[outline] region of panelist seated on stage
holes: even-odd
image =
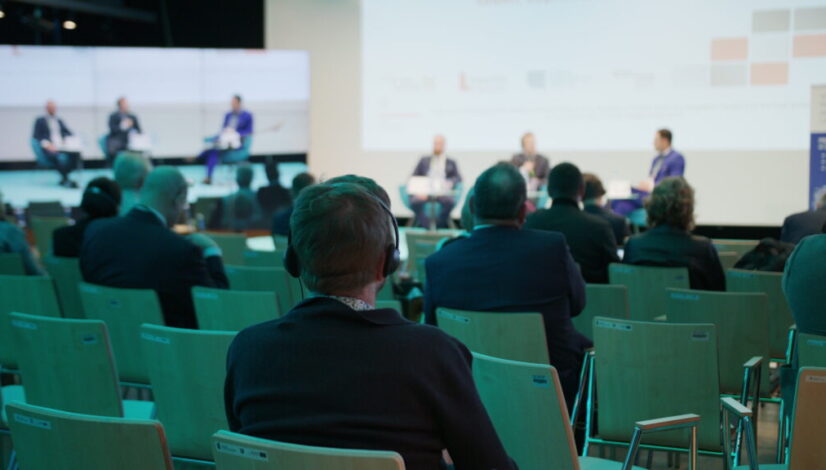
[[[57,107],[56,103],[50,100],[46,104],[46,114],[35,120],[32,137],[42,149],[43,156],[50,166],[56,169],[61,175],[60,186],[76,188],[77,184],[69,178],[69,174],[78,167],[81,158],[80,154],[81,146],[79,140],[68,127],[63,120],[56,115]]]
[[[430,210],[425,210],[428,202],[438,203],[438,211],[435,224],[437,228],[447,228],[451,212],[455,205],[455,196],[452,192],[462,180],[456,162],[445,154],[446,138],[440,134],[433,138],[433,150],[431,155],[422,157],[416,166],[412,176],[429,179],[426,185],[416,184],[409,186],[410,200],[410,205],[415,215],[417,226],[430,228],[432,223]],[[424,181],[415,179],[411,181]]]
[[[129,147],[130,134],[141,134],[142,132],[138,119],[135,114],[130,112],[128,101],[124,96],[117,100],[117,110],[110,115],[108,121],[109,134],[106,139],[106,158],[108,166],[112,166],[115,158],[120,151],[127,150]]]
[[[639,186],[640,190],[650,193],[656,185],[666,178],[673,177],[684,176],[685,168],[685,159],[683,155],[672,148],[673,134],[669,129],[664,128],[656,131],[654,139],[654,148],[658,152],[652,162],[648,178],[641,182]]]
[[[525,179],[527,184],[527,189],[529,193],[538,191],[546,185],[548,176],[550,169],[550,160],[536,151],[536,140],[533,133],[528,132],[522,136],[521,141],[522,152],[514,155],[510,162],[517,167]]]
[[[212,176],[215,168],[223,158],[223,153],[227,151],[241,149],[244,145],[246,139],[250,138],[253,131],[253,115],[248,111],[242,109],[242,99],[240,95],[234,95],[231,100],[231,110],[224,115],[221,131],[218,135],[209,139],[212,144],[212,148],[205,150],[198,158],[206,161],[207,173],[204,183],[211,184]]]

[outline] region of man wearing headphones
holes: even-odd
[[[360,178],[351,176],[341,182],[325,183],[305,188],[296,201],[290,224],[291,234],[284,267],[303,282],[312,295],[281,318],[244,329],[234,340],[228,353],[225,404],[229,427],[233,431],[269,439],[318,446],[396,451],[401,454],[408,470],[440,469],[443,449],[448,451],[457,468],[508,470],[514,468],[508,458],[475,389],[470,367],[471,354],[463,344],[436,328],[411,322],[392,309],[374,309],[377,293],[399,265],[397,222],[377,190]]]

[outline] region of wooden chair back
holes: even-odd
[[[402,458],[397,452],[330,448],[310,446],[267,440],[222,430],[213,435],[212,448],[217,470],[390,470],[404,470],[405,466]]]
[[[672,416],[693,413],[703,417],[698,430],[698,446],[704,450],[721,451],[717,336],[714,324],[680,324],[660,322],[645,322],[595,317],[594,322],[596,393],[599,417],[599,432],[602,439],[629,443],[635,421],[662,416]],[[687,429],[645,435],[642,443],[685,448],[688,441]]]
[[[123,417],[123,410],[115,363],[112,356],[107,328],[103,321],[55,318],[16,313],[12,313],[10,317],[22,380],[24,384],[27,403],[66,411],[104,416]]]
[[[789,458],[789,470],[818,470],[823,469],[826,461],[826,449],[823,438],[823,429],[826,422],[826,368],[803,367],[799,372],[794,414],[793,418]]]
[[[454,230],[441,230],[433,231],[411,230],[406,230],[404,234],[408,251],[407,264],[406,268],[411,278],[425,284],[424,260],[433,253],[435,252],[438,245],[442,240],[452,237],[458,232]]]
[[[0,275],[26,275],[22,257],[19,253],[0,253]]]
[[[138,420],[73,413],[20,403],[7,405],[11,432],[18,461],[21,468],[32,469],[72,470],[77,469],[158,470],[174,470],[163,427],[160,422],[152,420]]]
[[[768,297],[769,326],[770,344],[770,354],[772,359],[780,359],[785,358],[788,339],[788,329],[794,322],[791,312],[782,289],[782,273],[731,269],[726,272],[726,284],[728,292],[764,292]]]
[[[83,280],[79,265],[79,260],[75,258],[48,256],[43,259],[46,270],[52,278],[58,298],[63,316],[66,318],[86,318],[83,313],[78,284]]]
[[[239,331],[249,326],[278,318],[281,316],[276,294],[271,291],[240,291],[201,287],[193,287],[192,293],[196,316],[200,330]]]
[[[300,294],[297,294],[294,286],[298,280],[293,278],[282,268],[269,268],[226,265],[225,271],[229,281],[230,289],[246,291],[267,291],[274,292],[278,298],[279,308],[282,315],[287,313],[294,305],[300,301]]]
[[[121,381],[147,385],[149,381],[146,363],[141,353],[140,326],[145,323],[163,325],[164,319],[156,291],[149,289],[127,289],[102,286],[80,282],[79,289],[84,312],[87,318],[103,320],[107,325],[111,338],[114,354],[118,365]]]
[[[462,342],[473,352],[510,360],[541,364],[550,364],[543,319],[540,313],[514,313],[476,312],[443,308],[438,308],[436,314],[439,327]]]
[[[223,393],[226,370],[227,352],[236,332],[192,330],[153,325],[142,325],[141,335],[144,357],[147,363],[153,394],[157,409],[157,419],[164,424],[169,440],[172,455],[203,460],[212,460],[210,438],[217,430],[228,428],[224,406]]]
[[[69,225],[69,219],[63,216],[53,217],[42,217],[34,216],[30,218],[30,227],[34,237],[36,247],[41,257],[51,254],[52,239],[52,235],[55,229]]]
[[[232,265],[244,265],[245,261],[244,253],[247,249],[246,235],[242,233],[230,233],[206,232],[205,234],[216,242],[221,249],[223,262]]]
[[[60,317],[60,309],[52,278],[45,276],[24,276],[0,275],[0,363],[4,368],[13,369],[17,368],[17,362],[8,314],[12,312],[19,312],[43,316]]]
[[[757,240],[722,239],[713,239],[712,242],[715,248],[720,252],[735,252],[738,261],[744,255],[753,249],[758,245],[759,241]]]
[[[630,319],[638,321],[650,321],[659,316],[665,314],[667,288],[689,288],[689,279],[687,267],[662,267],[642,266],[614,263],[609,266],[609,274],[610,284],[627,286],[628,292]]]
[[[813,335],[813,334],[798,333],[797,340],[798,363],[800,367],[817,367],[826,368],[826,336]]]
[[[629,305],[627,288],[623,285],[599,284],[586,284],[586,307],[580,314],[572,319],[575,329],[591,340],[593,337],[593,318],[598,316],[621,319],[629,319]]]

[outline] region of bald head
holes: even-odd
[[[187,190],[186,180],[178,169],[168,166],[162,166],[153,170],[148,174],[141,191],[141,199],[142,203],[160,212],[165,218],[170,226],[178,219],[186,204]]]
[[[56,103],[52,100],[48,100],[46,104],[46,110],[49,115],[55,115],[57,107]]]

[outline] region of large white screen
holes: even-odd
[[[403,0],[362,0],[362,146],[368,150],[420,150],[434,132],[446,133],[454,150],[512,150],[523,131],[535,131],[546,150],[649,150],[653,130],[664,126],[675,130],[675,147],[694,150],[802,150],[808,145],[810,84],[826,81],[826,2],[820,0]]]
[[[194,157],[204,148],[204,138],[218,133],[232,94],[242,94],[244,107],[254,115],[252,154],[306,153],[308,144],[309,68],[308,53],[301,51],[130,48],[0,46],[0,161],[24,161],[33,159],[30,141],[34,119],[44,113],[44,103],[51,99],[58,104],[58,114],[72,131],[83,139],[83,158],[103,158],[98,140],[108,132],[107,121],[118,97],[126,96],[144,132],[151,137],[153,157]]]

